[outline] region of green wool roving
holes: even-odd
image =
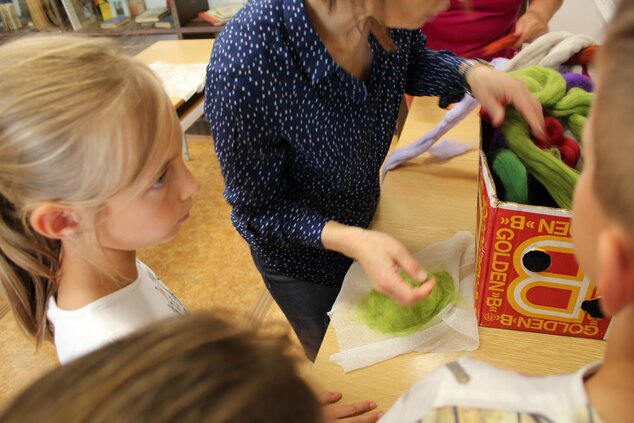
[[[504,187],[504,201],[510,201],[528,205],[528,175],[525,167],[516,155],[510,150],[505,149],[498,152],[493,162],[492,166],[494,171],[498,176]]]
[[[549,108],[555,105],[566,93],[566,82],[562,75],[556,71],[552,69],[540,66],[529,66],[509,73],[516,78],[522,80],[527,86],[544,108]]]
[[[548,148],[550,149],[546,150],[545,151],[553,156],[559,160],[561,160],[561,152],[556,148]]]
[[[582,141],[583,129],[587,121],[587,117],[577,114],[573,114],[568,117],[567,122],[570,130],[573,134],[576,139],[580,142]]]
[[[431,273],[436,280],[436,284],[428,298],[410,307],[401,305],[384,295],[372,290],[358,306],[358,317],[372,329],[378,332],[399,336],[403,336],[411,334],[428,322],[450,303],[455,303],[458,299],[458,295],[452,276],[446,272]],[[414,286],[420,286],[419,282],[415,281],[406,275],[402,274],[404,280]]]
[[[570,89],[563,98],[560,99],[549,111],[551,115],[567,118],[567,123],[576,140],[582,142],[583,129],[593,101],[594,93],[588,92],[580,88],[575,88]]]
[[[515,109],[508,108],[506,118],[503,124],[502,129],[509,147],[525,165],[527,169],[548,191],[559,206],[571,210],[573,191],[579,176],[578,172],[572,169],[550,154],[542,150],[533,143],[529,137],[529,126]]]
[[[593,94],[582,89],[574,87],[569,90],[550,110],[551,114],[555,116],[569,116],[573,114],[578,114],[586,117],[589,113],[593,98]]]
[[[502,131],[507,141],[509,147],[525,165],[527,170],[545,187],[560,207],[570,209],[572,205],[572,196],[579,174],[552,155],[536,146],[530,139],[529,127],[521,115],[512,107],[508,107],[505,121],[502,127]],[[565,116],[577,126],[573,131],[577,137],[580,120],[578,116],[588,112],[588,107],[592,99],[582,89],[574,88],[566,92],[566,82],[562,75],[552,69],[539,66],[530,66],[510,73],[515,77],[523,81],[542,105],[547,113]]]

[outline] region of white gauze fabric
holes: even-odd
[[[446,271],[451,275],[459,292],[459,301],[449,305],[418,331],[408,336],[394,336],[375,332],[357,318],[357,307],[373,288],[371,283],[358,263],[353,264],[345,277],[341,291],[330,312],[331,322],[335,329],[340,352],[332,355],[329,359],[340,365],[345,372],[368,366],[411,351],[424,352],[450,352],[475,350],[479,344],[477,322],[474,310],[475,252],[474,238],[470,232],[461,231],[450,239],[430,246],[413,255],[426,269],[433,271]]]

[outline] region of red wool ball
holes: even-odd
[[[558,119],[553,117],[548,116],[544,118],[546,132],[548,140],[551,145],[561,145],[564,140],[564,130],[562,125]]]
[[[492,126],[492,123],[491,118],[487,111],[482,107],[481,107],[479,112],[480,118],[483,122],[487,123],[487,124]]]
[[[579,160],[581,154],[581,150],[579,144],[574,140],[568,137],[564,137],[563,143],[557,147],[561,153],[563,163],[566,163],[569,167],[574,168]]]

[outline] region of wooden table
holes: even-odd
[[[195,40],[176,40],[160,41],[156,42],[135,56],[135,57],[147,64],[157,61],[161,61],[174,64],[185,64],[208,63],[209,61],[214,41],[213,39],[197,39]],[[184,133],[203,113],[204,96],[200,96],[193,101],[188,102],[184,99],[176,97],[171,97],[170,100],[179,113],[179,117],[183,133],[183,146],[185,157],[189,161],[189,155],[187,143]]]
[[[452,237],[456,231],[464,230],[476,232],[477,181],[478,163],[477,152],[474,150],[464,155],[442,163],[426,154],[389,173],[383,185],[377,214],[371,228],[391,234],[404,243],[410,251],[415,252],[429,245]],[[387,410],[410,385],[438,366],[458,358],[467,353],[428,354],[410,353],[346,374],[337,364],[329,361],[330,355],[339,351],[335,331],[331,324],[310,374],[309,378],[316,388],[342,392],[346,403],[369,399],[376,401],[380,409]],[[603,341],[480,327],[480,348],[469,354],[500,367],[536,375],[569,372],[603,357],[605,345]],[[437,98],[415,98],[399,140],[399,147],[407,145],[432,128],[441,120],[445,112],[437,107]],[[445,135],[450,138],[472,143],[479,139],[479,120],[475,112]]]

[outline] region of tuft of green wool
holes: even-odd
[[[566,93],[567,88],[565,79],[560,73],[552,69],[536,65],[519,69],[508,74],[523,81],[541,104],[546,108],[554,106]]]
[[[574,115],[569,116],[567,123],[576,140],[582,142],[583,131],[588,117],[577,114],[572,114]]]
[[[578,172],[570,168],[550,153],[540,149],[530,139],[529,127],[517,110],[512,107],[508,107],[505,121],[502,127],[502,131],[507,140],[508,146],[522,162],[526,168],[548,191],[560,208],[570,209],[572,205],[572,199],[575,186],[579,176]],[[540,66],[530,66],[510,73],[514,77],[523,81],[548,113],[553,115],[567,118],[569,127],[577,139],[581,141],[581,135],[585,121],[584,115],[588,114],[593,95],[579,88],[573,88],[566,92],[566,82],[562,75],[552,69]]]
[[[505,198],[502,200],[516,202],[522,204],[528,204],[528,177],[526,168],[516,155],[510,150],[504,149],[497,154],[492,164],[493,170],[496,173],[504,187]]]
[[[560,117],[570,116],[575,114],[584,116],[588,116],[593,100],[594,94],[573,86],[550,110],[550,114]]]
[[[528,88],[542,105],[547,113],[554,116],[567,118],[567,124],[577,141],[582,142],[583,127],[590,110],[595,93],[588,92],[578,87],[574,87],[567,91],[566,82],[562,75],[553,69],[535,65],[519,69],[509,73],[517,79],[523,81]]]
[[[431,275],[436,279],[436,283],[429,297],[410,307],[400,305],[390,298],[373,290],[368,294],[358,306],[357,310],[359,318],[373,330],[381,333],[399,336],[405,336],[413,333],[427,323],[449,304],[457,302],[458,294],[452,276],[446,272],[438,272]],[[402,272],[402,278],[412,286],[420,286],[420,282],[414,280]]]
[[[557,148],[552,148],[552,147],[547,150],[543,150],[555,157],[559,160],[562,158],[560,150]]]
[[[502,127],[502,131],[506,138],[509,147],[525,165],[527,170],[545,187],[559,206],[571,210],[574,188],[579,177],[578,172],[570,168],[552,155],[538,148],[531,140],[529,136],[529,126],[518,112],[510,106],[506,112],[506,118]]]

